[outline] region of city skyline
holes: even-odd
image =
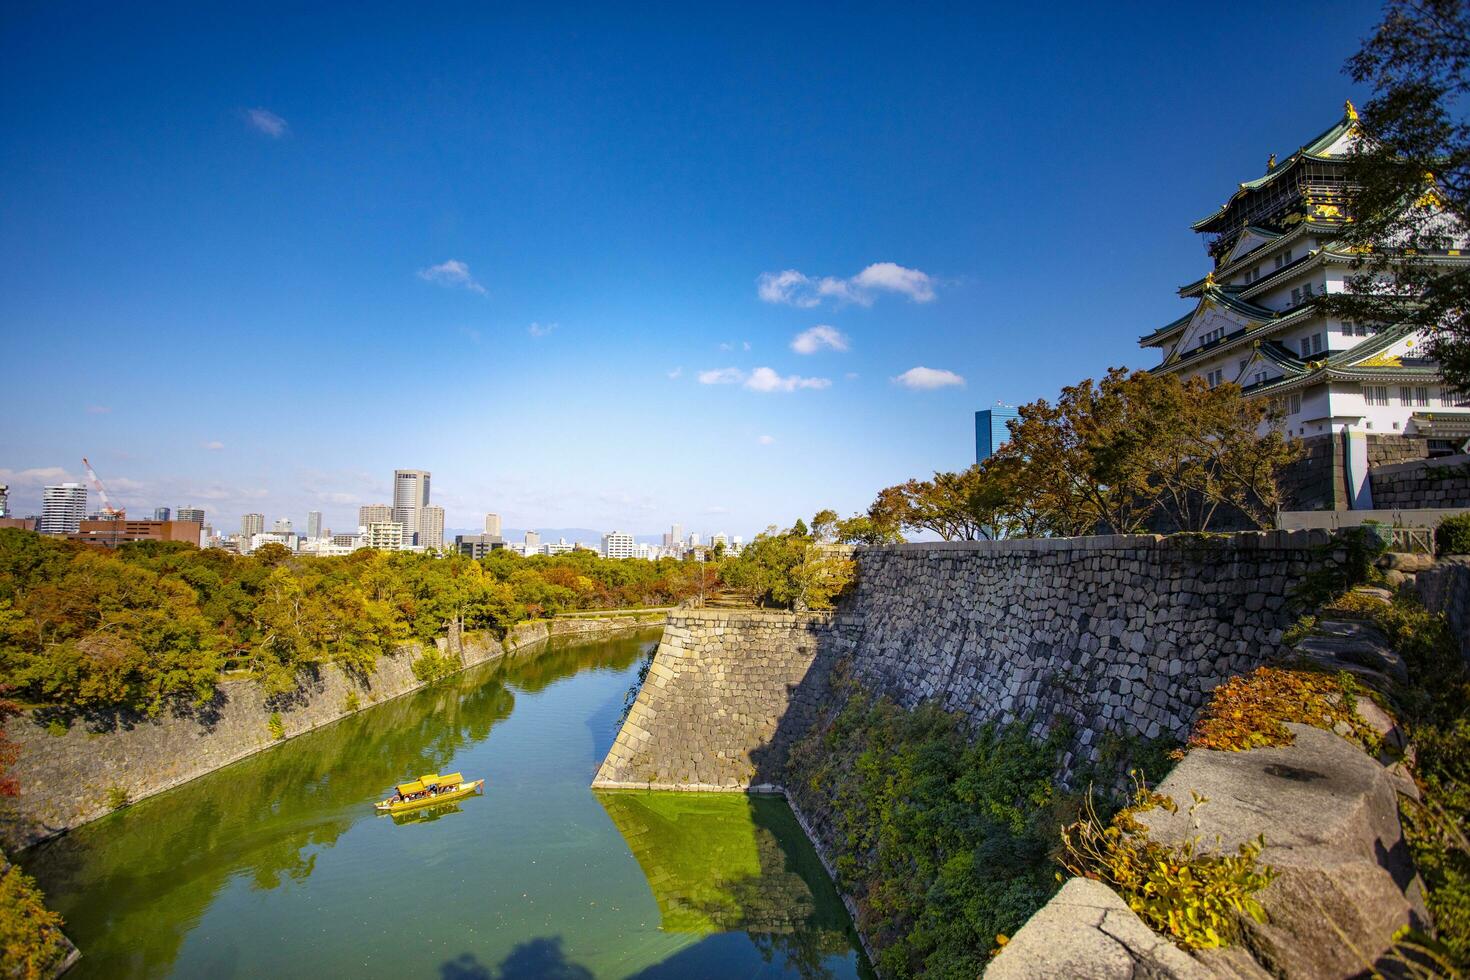
[[[0,409],[13,421],[0,445],[0,475],[17,513],[39,513],[42,485],[85,480],[83,454],[129,512],[198,505],[223,529],[251,511],[346,526],[405,453],[438,477],[446,529],[477,528],[490,508],[509,526],[658,529],[672,517],[748,535],[828,507],[851,514],[883,487],[974,459],[973,412],[997,402],[1018,406],[1114,364],[1152,366],[1135,339],[1188,310],[1174,290],[1197,277],[1203,250],[1189,226],[1204,202],[1293,148],[1360,91],[1339,70],[1379,12],[1368,2],[1326,8],[1245,6],[1232,26],[1210,11],[1167,9],[1139,19],[1103,9],[877,12],[837,20],[804,8],[783,11],[787,30],[703,11],[643,20],[587,9],[566,16],[473,13],[451,26],[367,7],[377,40],[342,35],[333,17],[307,11],[277,21],[206,10],[184,35],[156,11],[14,11],[0,40],[0,116],[11,138],[0,173],[10,191],[0,219],[0,321],[10,348],[0,372]],[[1292,99],[1264,101],[1246,130],[1201,151],[1198,122],[1222,111],[1218,84],[1200,63],[1266,77],[1285,61],[1295,65]],[[112,345],[189,351],[187,369],[124,371],[94,353]],[[1120,71],[1109,52],[1151,50],[1150,73]],[[32,368],[38,361],[66,366],[66,385]],[[414,358],[384,358],[413,336]],[[1242,34],[1264,16],[1278,29]]]

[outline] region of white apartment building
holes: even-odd
[[[620,559],[636,557],[637,544],[633,535],[622,531],[614,531],[602,535],[601,552],[603,557]]]
[[[484,533],[491,536],[500,537],[502,533],[502,523],[500,515],[493,513],[486,513],[484,520]]]
[[[421,547],[431,549],[441,549],[444,544],[445,510],[438,506],[424,506],[417,511],[415,528],[417,535],[417,544]]]
[[[256,534],[263,532],[265,528],[265,518],[263,514],[255,513],[248,513],[241,516],[241,538],[248,542]]]
[[[379,550],[402,550],[404,543],[403,527],[399,522],[390,520],[382,522],[374,522],[366,526],[362,546]]]
[[[385,503],[359,506],[359,517],[358,526],[364,529],[375,523],[386,523],[394,520],[393,508]]]
[[[307,538],[316,539],[323,537],[323,516],[321,512],[317,511],[309,511],[307,521]]]
[[[57,485],[45,486],[43,490],[43,508],[39,526],[40,533],[60,535],[78,532],[80,523],[86,516],[88,491],[85,485],[78,483],[64,483]]]
[[[557,542],[550,542],[540,545],[538,553],[549,556],[564,554],[575,550],[576,546],[575,544],[567,542],[564,538],[560,538]]]

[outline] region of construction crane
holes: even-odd
[[[90,481],[97,491],[103,505],[100,511],[104,518],[119,521],[125,519],[125,509],[113,507],[105,489],[102,483],[87,458],[83,456],[82,460]]]

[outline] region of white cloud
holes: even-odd
[[[528,333],[533,337],[541,338],[548,335],[558,328],[559,324],[554,322],[544,324],[537,322],[532,322],[528,328]]]
[[[763,302],[807,308],[815,307],[825,299],[868,306],[873,304],[877,292],[892,292],[907,296],[912,302],[927,303],[935,298],[935,280],[926,273],[890,262],[872,263],[851,278],[825,277],[811,277],[794,269],[762,273],[757,279],[758,296]]]
[[[783,376],[770,367],[759,367],[747,374],[738,368],[729,367],[698,372],[698,380],[704,384],[743,384],[747,389],[763,393],[774,392],[788,392],[800,389],[823,389],[830,385],[830,379],[792,375]]]
[[[797,334],[790,344],[791,349],[801,354],[813,354],[825,348],[836,351],[847,351],[849,347],[849,339],[835,328],[827,325],[817,325]]]
[[[423,280],[451,288],[463,288],[480,295],[485,295],[487,290],[472,277],[467,263],[451,258],[442,263],[419,270],[418,275]]]
[[[671,380],[676,380],[683,375],[683,368],[680,366],[666,372],[666,376]]]
[[[858,380],[859,376],[858,372],[847,372],[844,376],[847,381],[852,381]]]
[[[68,472],[60,467],[32,468],[18,471],[0,468],[0,482],[4,482],[13,489],[35,489],[46,485],[74,481]]]
[[[810,377],[803,377],[796,375],[782,376],[769,367],[757,367],[745,381],[745,387],[755,391],[764,392],[782,391],[787,392],[805,388],[822,389],[830,386],[830,381],[824,378]]]
[[[742,345],[744,351],[749,352],[751,349],[751,343],[748,341],[744,341]]]
[[[95,405],[89,405],[86,409],[88,414],[98,415],[111,413],[113,409],[109,406]]]
[[[288,129],[288,123],[280,116],[264,108],[258,107],[247,110],[247,120],[252,127],[263,134],[273,139],[280,139],[285,135]]]
[[[219,441],[208,441],[203,444],[202,448],[212,451],[217,451],[222,450],[225,448],[223,443]]]
[[[738,368],[731,367],[727,368],[705,370],[698,373],[698,381],[702,384],[732,384],[741,382],[744,378],[744,374]]]
[[[774,444],[776,440],[772,435],[764,434],[758,437],[758,443],[761,445],[770,445]]]
[[[917,366],[892,379],[896,383],[914,390],[928,390],[951,386],[963,386],[966,382],[961,376],[951,371]]]
[[[904,267],[891,262],[882,262],[869,265],[851,281],[857,289],[877,289],[905,294],[914,302],[923,303],[931,301],[935,298],[933,279],[921,271]]]

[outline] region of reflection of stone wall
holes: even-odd
[[[659,909],[664,931],[704,933],[741,930],[756,934],[777,935],[809,934],[807,939],[830,951],[845,949],[849,926],[846,913],[814,850],[783,800],[777,797],[747,797],[743,795],[610,791],[595,794],[642,869]]]
[[[835,660],[849,656],[858,681],[906,706],[932,699],[979,722],[1029,719],[1039,728],[1059,719],[1075,729],[1074,758],[1096,758],[1103,734],[1182,737],[1213,686],[1282,652],[1282,631],[1293,619],[1287,596],[1315,561],[1310,546],[1328,540],[1325,531],[1243,534],[1225,538],[1131,536],[992,542],[931,543],[858,550],[859,587],[838,615],[692,610],[672,614],[652,670],[593,785],[712,789],[780,784],[786,751],[828,697],[828,674]]]
[[[108,731],[78,720],[64,734],[50,735],[45,720],[30,712],[10,721],[6,734],[20,745],[21,753],[11,772],[20,782],[21,795],[11,802],[13,811],[0,817],[0,834],[8,845],[19,848],[107,814],[108,795],[115,786],[134,800],[158,793],[277,744],[268,727],[272,712],[279,715],[287,739],[347,716],[347,697],[355,694],[362,709],[423,687],[411,670],[419,648],[409,644],[392,656],[382,657],[373,675],[356,679],[331,666],[304,680],[294,700],[279,704],[269,703],[253,681],[239,680],[221,683],[215,701],[200,711],[124,720]],[[560,621],[527,623],[513,629],[503,644],[483,634],[466,636],[461,647],[464,667],[475,666],[556,635],[592,635],[600,621],[577,620],[567,629]],[[603,633],[646,624],[615,619],[601,622]]]

